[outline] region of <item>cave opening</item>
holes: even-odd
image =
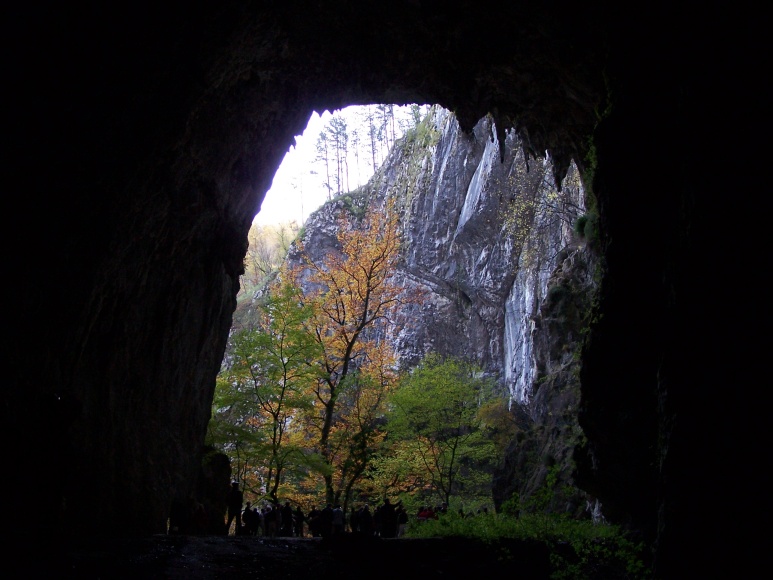
[[[487,116],[466,133],[449,111],[438,106],[442,112],[435,128],[426,132],[426,144],[446,152],[428,164],[444,168],[435,175],[429,170],[422,187],[401,183],[399,191],[410,192],[417,205],[406,209],[406,231],[415,231],[418,224],[450,228],[445,234],[430,227],[416,244],[441,245],[453,237],[456,249],[447,248],[447,263],[434,265],[446,272],[429,276],[423,282],[435,287],[436,294],[448,303],[428,315],[440,330],[427,332],[421,344],[402,344],[413,357],[409,365],[419,362],[416,353],[436,349],[486,362],[486,373],[495,376],[508,400],[508,409],[516,400],[523,422],[527,419],[533,380],[545,385],[537,398],[537,406],[551,406],[546,377],[532,362],[523,319],[533,321],[542,316],[529,311],[549,295],[555,308],[579,308],[572,300],[590,301],[590,287],[573,288],[571,279],[547,282],[556,266],[587,243],[578,235],[577,224],[585,215],[585,192],[579,170],[573,162],[558,192],[549,155],[534,159],[527,157],[513,130],[507,127],[504,142],[497,141],[498,126]],[[246,264],[231,332],[245,328],[259,287],[258,277],[250,278],[250,264]],[[279,185],[280,165],[264,203],[268,203],[273,192],[285,203],[289,200],[288,190],[300,185],[291,179],[306,176],[307,170],[295,168],[283,185]],[[543,449],[540,453],[567,471],[561,478],[569,480],[570,444],[561,448]],[[533,289],[515,291],[513,272],[518,267],[533,269]],[[389,175],[412,172],[407,169],[414,160],[399,157],[385,170]],[[494,511],[517,490],[505,485],[487,508]],[[589,503],[578,496],[569,501],[578,514],[585,510],[598,511],[598,502]],[[497,311],[494,302],[509,317],[507,325],[500,320],[487,320],[478,310]],[[406,105],[409,131],[416,128],[422,111]],[[530,494],[544,481],[545,472],[535,476],[520,474],[522,480],[532,480]],[[497,289],[487,289],[476,277],[499,279]],[[330,194],[329,185],[324,203],[333,203],[345,193]],[[237,457],[234,478],[243,480],[242,464]],[[562,403],[576,409],[576,391]],[[448,209],[429,216],[427,207]],[[496,264],[490,272],[481,263],[491,260]],[[302,146],[309,136],[296,137],[296,146]],[[523,258],[518,257],[523,245],[530,246]],[[459,323],[460,313],[474,322]],[[412,269],[416,279],[427,274],[417,274],[422,268]],[[399,140],[400,133],[392,133],[392,144]],[[376,188],[366,195],[385,195]],[[563,353],[577,346],[562,345]],[[298,150],[290,148],[284,160]],[[480,296],[487,291],[492,293],[488,299]],[[251,249],[247,250],[247,261],[251,259]],[[334,227],[330,221],[322,229]],[[458,346],[470,339],[467,347]]]
[[[587,485],[658,540],[657,549],[676,576],[750,557],[752,522],[760,506],[748,483],[760,481],[755,462],[737,451],[764,439],[765,406],[749,402],[761,375],[750,362],[747,336],[756,336],[759,318],[729,309],[746,304],[763,268],[757,239],[759,174],[732,163],[711,163],[724,152],[753,142],[761,118],[754,55],[764,54],[751,11],[715,5],[705,9],[659,2],[634,12],[606,2],[560,9],[536,3],[465,3],[448,11],[426,2],[400,2],[401,10],[368,10],[350,3],[278,4],[229,2],[212,6],[126,11],[120,17],[99,8],[15,5],[10,16],[9,134],[15,228],[8,228],[10,289],[7,355],[12,362],[3,424],[9,435],[10,488],[24,492],[8,516],[27,546],[41,539],[103,534],[117,518],[127,534],[152,534],[162,528],[172,493],[190,491],[213,383],[229,329],[249,225],[293,134],[302,129],[310,111],[354,102],[445,100],[468,130],[487,110],[516,125],[532,151],[550,149],[565,162],[575,153],[593,155],[609,267],[591,346],[585,354],[584,411],[588,428]],[[40,499],[29,475],[40,473],[39,456],[29,449],[51,450],[51,501],[68,512],[51,533],[40,534],[40,523],[24,510]],[[55,393],[67,393],[80,409],[75,423],[55,403]],[[716,509],[718,498],[733,498],[733,510]],[[728,387],[749,385],[741,397]],[[36,412],[44,419],[29,429]]]

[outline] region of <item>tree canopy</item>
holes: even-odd
[[[275,500],[281,483],[295,479],[320,477],[326,502],[346,505],[355,487],[363,478],[386,437],[384,429],[387,398],[398,382],[396,354],[385,337],[397,308],[419,298],[407,292],[394,280],[399,249],[398,215],[390,204],[383,208],[370,208],[360,222],[342,217],[337,234],[339,249],[314,260],[298,241],[302,261],[297,267],[284,266],[269,287],[268,298],[259,307],[258,324],[233,335],[227,367],[220,375],[211,432],[223,447],[235,453],[244,477],[254,482],[255,491]]]
[[[448,505],[452,495],[461,493],[474,494],[488,486],[489,471],[485,468],[495,460],[496,447],[484,432],[484,420],[481,411],[494,396],[494,384],[477,366],[461,360],[431,354],[401,380],[400,386],[390,398],[388,433],[419,460],[420,471],[413,476],[425,480],[429,492]]]
[[[213,424],[221,442],[239,452],[243,479],[252,483],[254,489],[261,489],[275,502],[278,498],[278,491],[285,470],[290,469],[297,471],[307,465],[302,435],[297,418],[299,413],[310,407],[312,403],[307,386],[313,379],[317,369],[310,363],[319,357],[318,345],[306,331],[306,323],[312,315],[311,308],[300,303],[298,287],[286,283],[279,286],[274,294],[270,295],[259,308],[260,316],[258,326],[239,331],[232,337],[231,360],[228,370],[221,373],[216,394]]]
[[[318,361],[319,373],[311,389],[316,399],[312,412],[307,417],[308,426],[316,433],[318,451],[324,458],[329,469],[323,473],[327,502],[346,501],[348,493],[364,471],[371,446],[381,439],[374,427],[383,410],[384,393],[391,389],[396,379],[396,356],[389,342],[383,339],[394,312],[402,304],[413,299],[394,281],[399,249],[398,213],[389,205],[381,210],[370,208],[360,224],[341,218],[337,235],[340,251],[328,252],[322,260],[315,261],[300,247],[304,260],[303,265],[285,273],[297,285],[307,287],[302,300],[314,311],[307,328],[316,341],[321,355]]]

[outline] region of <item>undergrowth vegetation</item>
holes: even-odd
[[[448,537],[466,538],[496,545],[505,540],[537,541],[545,544],[550,556],[551,579],[560,580],[624,579],[643,580],[650,577],[645,562],[645,544],[632,539],[617,526],[585,520],[578,520],[555,514],[523,514],[518,517],[504,513],[488,514],[464,517],[449,511],[433,520],[411,522],[405,536],[411,538]]]

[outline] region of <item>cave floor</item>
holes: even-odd
[[[50,552],[39,556],[38,566],[46,566],[49,577],[68,578],[75,580],[123,578],[183,580],[211,579],[306,578],[313,580],[340,580],[387,577],[404,579],[499,577],[518,577],[538,580],[549,577],[548,555],[539,549],[521,542],[493,547],[458,538],[430,539],[394,539],[362,538],[347,534],[339,539],[239,537],[229,536],[180,536],[162,535],[141,539],[97,539],[70,545],[56,556]],[[32,561],[23,576],[30,578],[36,563]]]

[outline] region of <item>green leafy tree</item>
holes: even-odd
[[[297,414],[311,405],[308,385],[314,382],[316,369],[312,362],[320,356],[318,344],[306,331],[306,324],[312,314],[311,309],[301,304],[298,288],[290,284],[284,284],[260,306],[261,315],[259,327],[237,332],[232,339],[230,366],[220,376],[216,394],[213,432],[218,434],[222,446],[240,460],[244,479],[253,483],[253,487],[276,500],[286,470],[294,468],[299,471],[305,463],[306,454]]]
[[[387,396],[396,381],[392,375],[381,382],[378,377],[379,373],[372,373],[370,368],[362,371],[358,369],[350,373],[345,383],[341,385],[341,392],[337,403],[338,411],[334,425],[329,435],[326,455],[332,468],[331,477],[334,503],[341,503],[344,507],[348,506],[354,490],[360,483],[373,460],[379,455],[386,433],[383,428],[383,417],[386,411],[385,403]]]
[[[431,493],[441,501],[449,503],[452,496],[464,496],[468,498],[484,493],[490,494],[490,475],[487,469],[496,458],[496,446],[485,435],[483,418],[480,411],[493,395],[493,382],[484,376],[478,367],[458,359],[445,358],[432,354],[424,359],[421,364],[403,378],[390,400],[391,409],[387,428],[390,438],[399,441],[421,460],[422,473],[414,475],[414,479],[426,481]]]

